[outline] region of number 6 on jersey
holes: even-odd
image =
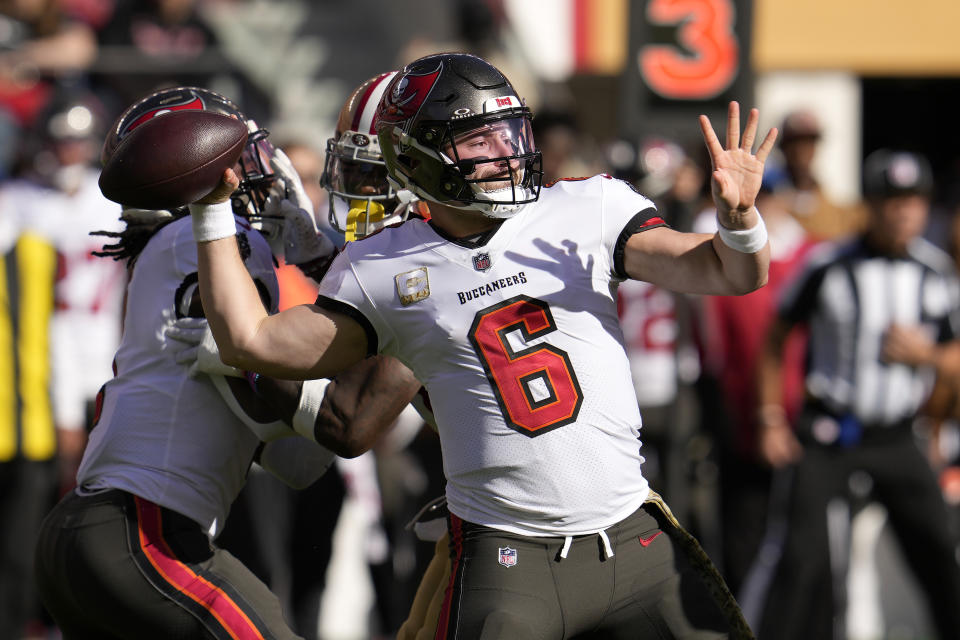
[[[566,352],[552,345],[544,343],[518,350],[511,346],[508,334],[519,331],[525,343],[557,330],[547,302],[525,296],[517,296],[477,312],[468,335],[490,381],[507,425],[522,434],[534,437],[575,421],[583,400],[583,394]]]

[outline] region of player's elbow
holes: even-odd
[[[220,353],[220,357],[223,363],[243,370],[259,370],[259,365],[263,364],[263,359],[258,357],[258,353],[252,340],[244,340],[231,335],[222,340],[217,340]]]
[[[756,287],[755,285],[754,290],[761,288],[767,285],[769,281],[769,276],[768,272],[764,272],[757,280]]]
[[[224,364],[244,370],[254,370],[256,367],[250,366],[253,360],[243,350],[237,348],[232,345],[220,345],[220,359]]]
[[[347,458],[357,457],[370,450],[375,445],[383,431],[377,420],[370,421],[360,417],[354,417],[347,426],[341,439],[341,456]]]
[[[753,292],[761,288],[767,284],[768,280],[768,275],[766,272],[758,273],[756,277],[748,279],[743,279],[737,282],[732,283],[734,290],[734,295],[745,295]]]
[[[371,448],[373,443],[362,437],[358,437],[347,431],[336,434],[327,433],[326,437],[320,437],[318,433],[318,441],[337,455],[343,458],[355,458],[366,452]]]
[[[354,458],[360,456],[371,448],[375,442],[376,436],[359,420],[355,420],[353,415],[339,413],[327,406],[323,406],[315,423],[315,437],[318,442],[339,456],[345,458]]]
[[[341,444],[339,448],[341,450],[334,452],[341,457],[349,459],[350,458],[356,458],[370,450],[372,444],[353,439],[351,439]]]

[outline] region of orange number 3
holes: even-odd
[[[640,71],[647,85],[658,94],[669,99],[703,100],[715,97],[731,86],[738,72],[739,43],[733,28],[735,16],[732,0],[651,0],[647,6],[647,15],[652,23],[679,25],[678,40],[690,53],[683,52],[673,45],[650,45],[642,48],[639,54]]]
[[[575,421],[583,400],[583,394],[566,352],[550,344],[542,343],[516,350],[511,346],[508,335],[518,331],[525,343],[557,330],[547,302],[525,296],[517,296],[481,310],[476,315],[468,336],[482,364],[496,396],[505,420],[510,427],[527,436],[534,437]]]

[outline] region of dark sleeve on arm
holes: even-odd
[[[632,217],[621,232],[615,244],[613,254],[615,275],[623,279],[628,279],[624,266],[624,254],[625,246],[630,237],[637,233],[658,227],[669,226],[658,214],[655,208],[651,207],[639,212]]]
[[[338,313],[349,317],[362,326],[367,338],[367,356],[375,355],[378,351],[378,347],[379,343],[377,334],[373,326],[367,318],[359,311],[353,307],[340,301],[321,295],[315,301],[316,306],[331,312]]]

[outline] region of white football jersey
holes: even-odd
[[[230,506],[242,487],[259,439],[231,412],[208,376],[189,377],[189,366],[175,363],[175,351],[163,335],[178,316],[186,315],[197,284],[197,253],[189,215],[165,226],[148,243],[136,261],[128,288],[122,339],[115,358],[116,375],[104,386],[101,415],[93,430],[78,473],[78,484],[85,490],[119,488],[194,519],[213,536],[222,528]],[[268,300],[268,311],[276,312],[278,289],[271,251],[264,238],[238,217],[238,240],[245,265]]]
[[[357,310],[371,327],[371,350],[394,356],[409,367],[426,386],[439,428],[450,511],[467,521],[525,535],[576,535],[605,529],[635,511],[647,498],[648,486],[642,474],[639,436],[640,418],[616,308],[615,245],[629,221],[631,228],[659,226],[653,204],[625,183],[604,175],[578,181],[563,181],[542,190],[539,200],[505,221],[483,246],[472,247],[443,238],[428,222],[414,219],[345,246],[321,284],[319,305],[331,299]]]

